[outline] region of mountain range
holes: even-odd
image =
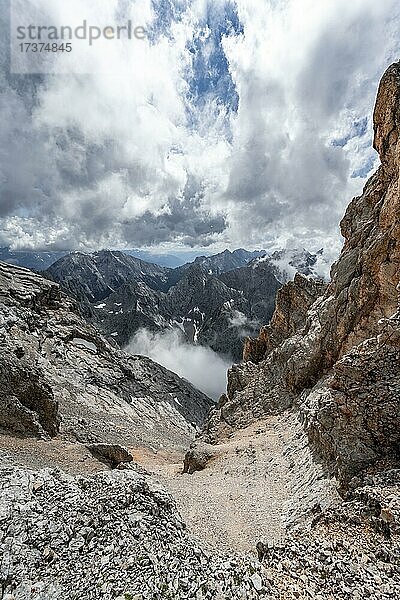
[[[67,252],[48,251],[50,252],[42,251],[32,251],[12,250],[8,247],[0,248],[0,261],[24,267],[36,271],[43,271],[56,261],[66,254]]]
[[[237,600],[241,599],[390,600],[400,597],[400,203],[400,62],[386,70],[379,87],[374,114],[374,146],[381,161],[378,169],[350,203],[340,224],[345,243],[326,283],[309,276],[319,258],[303,252],[275,257],[254,256],[244,265],[224,270],[222,264],[232,264],[230,256],[200,260],[177,271],[108,251],[64,256],[43,276],[16,265],[0,262],[0,593],[1,600]],[[124,308],[150,323],[164,319],[160,327],[182,326],[196,343],[207,330],[218,338],[217,325],[235,318],[238,326],[246,312],[258,319],[269,309],[275,285],[275,309],[256,337],[246,339],[243,360],[229,369],[226,393],[215,403],[181,378],[147,358],[129,355],[98,331],[101,314],[124,318]],[[290,279],[287,265],[308,271]],[[205,367],[200,375],[205,379],[211,375]],[[61,286],[49,278],[61,277]]]
[[[61,285],[63,290],[78,301],[83,315],[98,326],[103,333],[112,338],[122,347],[128,344],[135,332],[142,328],[152,331],[163,331],[177,327],[189,342],[207,346],[217,352],[231,356],[234,360],[241,360],[244,337],[257,333],[262,324],[269,321],[274,309],[276,293],[288,276],[287,272],[278,267],[286,261],[290,269],[298,268],[303,274],[311,274],[318,257],[305,251],[284,251],[268,256],[262,251],[251,252],[240,249],[232,252],[228,250],[210,257],[197,257],[194,262],[172,269],[143,261],[119,251],[105,250],[89,254],[75,252],[61,258],[44,271],[45,276]]]
[[[33,270],[41,271],[46,269],[59,259],[71,252],[69,251],[13,250],[7,246],[0,249],[0,261],[21,266]],[[175,254],[162,253],[158,253],[146,250],[134,249],[125,249],[124,254],[140,259],[146,262],[173,269],[179,267],[196,260],[201,261],[209,257],[207,256],[199,256],[198,251],[180,251]],[[240,261],[239,256],[242,255],[246,260],[248,256],[264,255],[266,251],[257,251],[253,253],[249,253],[244,250],[238,250],[231,253],[233,266],[240,266],[245,263]]]

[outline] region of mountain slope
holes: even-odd
[[[143,283],[127,283],[102,301],[89,306],[90,318],[105,335],[112,336],[121,347],[128,344],[135,332],[142,328],[152,331],[164,331],[173,327],[183,331],[187,340],[193,343],[208,346],[217,352],[232,356],[240,360],[242,354],[244,336],[257,333],[261,321],[250,319],[251,304],[241,291],[227,287],[221,280],[204,272],[200,264],[193,264],[187,269],[179,282],[166,293],[152,290]],[[274,287],[268,297],[271,305],[275,292]]]
[[[206,345],[221,353],[231,355],[237,360],[241,360],[244,336],[256,333],[262,322],[271,317],[276,291],[280,286],[268,264],[258,270],[256,286],[246,285],[245,277],[240,283],[247,289],[245,295],[240,287],[226,285],[221,276],[212,275],[209,271],[221,272],[247,262],[261,253],[239,250],[232,252],[226,251],[214,257],[201,257],[192,263],[174,270],[163,268],[117,252],[103,251],[90,255],[73,253],[63,258],[50,267],[43,275],[59,283],[65,291],[79,302],[82,314],[105,334],[113,337],[122,348],[141,327],[153,331],[163,331],[175,326],[183,331],[189,341]],[[252,295],[257,288],[258,308],[253,310],[256,304],[254,299],[248,301],[247,292]],[[247,276],[253,271],[245,272]]]
[[[148,359],[137,356],[129,356],[112,346],[78,315],[71,300],[61,294],[58,286],[25,269],[0,263],[0,317],[1,337],[0,341],[1,367],[1,426],[9,430],[17,429],[20,433],[56,435],[60,427],[61,435],[85,441],[97,441],[156,447],[167,443],[173,447],[185,445],[194,434],[193,423],[201,425],[211,405],[211,401],[187,382]]]
[[[122,252],[116,251],[103,250],[92,254],[72,253],[64,257],[52,265],[43,274],[60,284],[75,297],[81,294],[90,302],[102,300],[118,289],[122,285],[129,282],[144,282],[153,290],[161,290],[166,288],[169,269],[155,265],[127,255]]]
[[[67,252],[55,251],[43,252],[27,251],[14,251],[7,248],[0,248],[0,261],[5,262],[37,271],[42,271],[50,267],[55,262],[67,254]]]
[[[166,302],[166,295],[162,292],[156,292],[143,283],[129,282],[120,287],[103,301],[91,306],[91,318],[96,325],[105,335],[113,337],[120,347],[125,347],[139,329],[144,328],[150,331],[163,331],[171,327],[174,319]]]
[[[269,321],[273,313],[277,291],[288,276],[278,268],[285,262],[294,273],[296,268],[309,275],[318,257],[303,250],[278,253],[268,258],[263,251],[250,252],[240,249],[232,252],[227,250],[214,256],[197,258],[194,262],[175,269],[168,269],[144,262],[119,252],[103,251],[90,255],[74,253],[61,259],[46,271],[45,275],[59,283],[68,294],[79,301],[81,312],[89,322],[95,323],[103,333],[114,338],[121,347],[126,346],[137,331],[142,328],[155,332],[177,327],[183,331],[190,342],[211,347],[214,351],[231,356],[236,361],[241,361],[245,336],[256,334],[262,324]]]
[[[169,290],[166,299],[166,304],[170,313],[174,315],[175,322],[185,331],[187,338],[191,341],[211,347],[215,351],[240,359],[242,354],[242,349],[244,334],[241,330],[248,321],[249,303],[242,291],[230,288],[218,278],[205,272],[199,263],[194,263],[178,283]],[[235,326],[240,314],[240,326]],[[258,328],[250,327],[251,332]]]
[[[256,321],[260,324],[268,322],[272,315],[274,309],[276,294],[281,286],[281,284],[277,278],[277,274],[275,270],[268,261],[257,262],[257,260],[247,266],[230,271],[220,275],[220,280],[230,287],[242,291],[244,295],[249,300],[249,311],[248,318]]]

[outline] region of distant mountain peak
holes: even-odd
[[[304,248],[300,249],[295,248],[291,249],[281,249],[257,258],[251,263],[252,267],[256,268],[267,265],[271,266],[275,271],[276,276],[282,284],[294,279],[297,272],[317,279],[325,278],[323,273],[318,264],[323,256],[323,249],[319,250],[317,253],[313,254]]]

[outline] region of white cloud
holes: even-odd
[[[135,43],[128,54],[116,44],[107,45],[107,53],[100,48],[90,75],[60,75],[41,78],[2,77],[4,92],[0,107],[2,142],[0,149],[0,244],[94,248],[110,246],[210,245],[213,250],[229,247],[304,247],[313,252],[324,246],[334,258],[340,247],[338,222],[352,196],[360,192],[366,175],[377,165],[376,153],[371,149],[373,103],[380,76],[398,54],[399,6],[394,0],[250,0],[200,0],[171,2],[171,11],[150,0],[89,2],[96,15],[111,20],[118,10],[156,31],[151,43]],[[204,91],[193,93],[192,87],[221,69],[225,59],[239,98],[238,111],[231,111],[218,78]],[[223,53],[216,55],[216,25],[227,21],[235,5],[243,32],[223,36]],[[62,20],[74,17],[75,2],[64,4]],[[198,54],[205,62],[200,73],[194,59]]]
[[[140,354],[150,358],[189,381],[197,388],[215,400],[226,391],[226,374],[232,363],[225,359],[208,348],[200,346],[194,346],[186,342],[181,332],[175,329],[160,333],[154,333],[142,328],[134,336],[126,350],[132,354]]]
[[[370,147],[372,134],[371,114],[379,78],[390,62],[397,58],[398,44],[394,23],[398,23],[399,9],[394,2],[330,0],[323,2],[312,0],[289,0],[285,2],[239,1],[239,14],[245,28],[243,37],[226,39],[225,46],[240,99],[238,115],[234,123],[234,138],[227,200],[234,199],[232,227],[237,233],[257,242],[266,233],[281,239],[291,235],[304,246],[314,250],[337,237],[339,219],[352,196],[361,191],[362,180],[350,176],[375,155]],[[337,137],[349,135],[355,121],[368,116],[368,125],[362,137],[351,139],[342,148],[334,143]]]

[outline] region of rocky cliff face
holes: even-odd
[[[335,466],[336,473],[340,481],[346,482],[368,464],[381,460],[395,463],[399,460],[400,390],[400,314],[396,313],[389,319],[382,319],[376,336],[369,338],[353,348],[338,361],[326,378],[309,393],[305,393],[300,400],[300,414],[309,435],[310,442],[329,463]]]
[[[324,292],[326,285],[321,281],[297,273],[293,281],[288,282],[277,292],[275,308],[270,324],[262,328],[257,338],[247,338],[244,345],[243,358],[245,362],[250,361],[256,364],[265,359],[267,354],[282,343],[286,339],[304,327],[308,311],[312,305]]]
[[[108,442],[157,447],[165,443],[184,447],[195,433],[195,427],[203,422],[212,402],[185,381],[148,359],[129,356],[111,345],[80,317],[72,300],[62,294],[58,286],[22,268],[0,263],[0,427],[16,433],[55,436],[60,430],[62,435],[84,442]],[[156,422],[158,431],[153,431]]]
[[[374,116],[375,132],[374,146],[380,154],[381,166],[366,185],[362,195],[351,202],[340,226],[345,242],[340,258],[332,269],[332,280],[323,294],[323,288],[309,289],[308,284],[298,278],[295,283],[286,285],[279,293],[277,307],[270,326],[263,329],[259,338],[246,344],[245,357],[252,361],[233,367],[228,376],[228,397],[223,399],[208,428],[208,439],[215,442],[221,435],[262,415],[273,414],[296,405],[316,450],[325,457],[341,480],[346,481],[363,466],[380,458],[388,458],[396,451],[399,441],[399,386],[398,317],[393,315],[397,312],[400,268],[400,212],[399,179],[400,149],[398,138],[400,130],[400,63],[389,67],[380,84]]]

